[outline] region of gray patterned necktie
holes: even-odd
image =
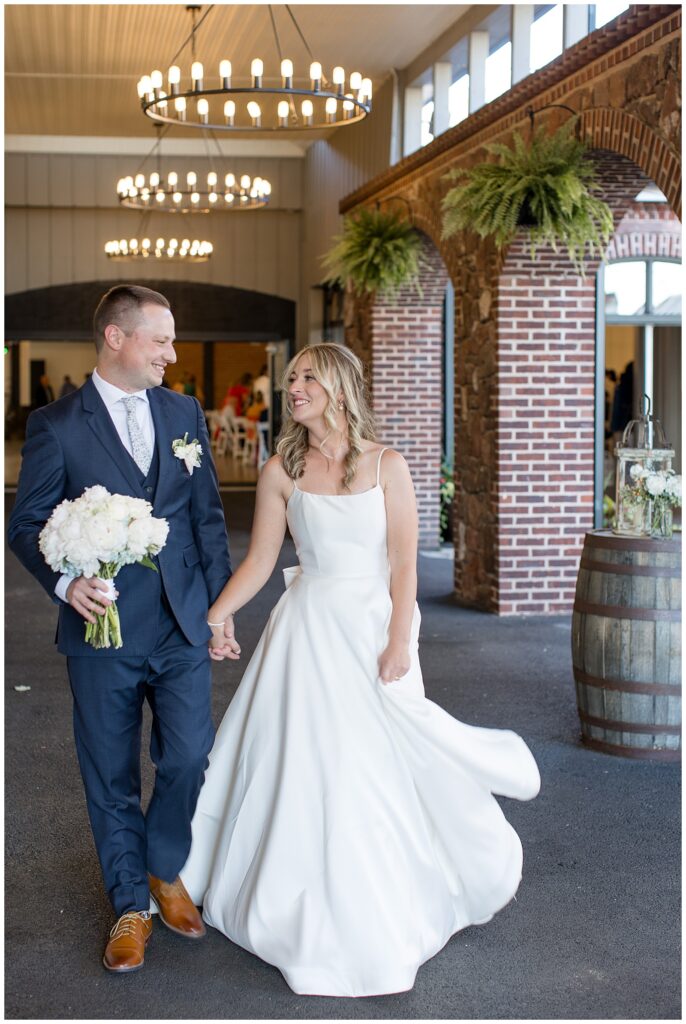
[[[121,399],[126,409],[127,424],[134,460],[143,474],[147,476],[152,459],[152,453],[139,425],[136,414],[136,404],[138,400],[134,395]]]

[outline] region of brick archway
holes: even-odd
[[[631,160],[663,192],[676,216],[681,220],[681,196],[682,176],[680,155],[650,126],[625,110],[614,108],[604,107],[583,110],[580,117],[581,136],[596,150],[607,150]]]
[[[663,191],[675,213],[680,213],[680,8],[636,4],[610,25],[591,34],[548,65],[341,201],[342,214],[371,202],[401,196],[412,204],[414,223],[431,239],[455,288],[455,593],[463,603],[497,612],[552,612],[569,610],[578,549],[585,528],[593,522],[593,384],[595,321],[594,267],[582,282],[562,253],[540,251],[533,262],[520,238],[503,254],[489,241],[465,232],[444,243],[441,239],[441,201],[449,186],[444,175],[453,166],[468,167],[483,158],[486,143],[510,141],[513,131],[528,127],[528,108],[550,109],[550,128],[560,119],[555,105],[563,104],[581,113],[581,128],[603,167],[601,177],[605,195],[618,222],[642,186],[650,179]],[[556,415],[573,436],[542,440],[550,453],[578,441],[585,453],[573,482],[543,458],[535,469],[519,462],[527,440],[511,436],[527,417],[545,430]],[[580,494],[571,515],[535,523],[546,502],[561,501],[570,487]],[[516,534],[530,541],[532,527],[540,527],[549,550],[542,559],[533,543],[512,542]],[[551,382],[541,366],[558,366],[565,379],[546,396],[540,389]],[[548,316],[555,286],[558,290],[560,317]],[[580,406],[578,418],[569,415],[572,402]],[[520,363],[528,368],[522,373],[514,372]]]

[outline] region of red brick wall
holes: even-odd
[[[593,527],[594,469],[596,262],[585,279],[577,276],[563,253],[540,250],[533,261],[523,235],[511,247],[504,262],[498,287],[497,481],[498,533],[496,568],[498,582],[496,607],[499,613],[553,613],[571,610],[584,533]],[[596,153],[603,193],[615,214],[618,228],[608,250],[608,259],[623,255],[674,254],[679,248],[679,223],[669,208],[632,202],[646,178],[633,163],[617,155]]]
[[[367,364],[379,440],[396,449],[406,458],[414,481],[419,517],[419,536],[421,546],[434,547],[439,543],[439,483],[442,448],[443,398],[442,360],[443,340],[443,305],[447,273],[433,244],[425,236],[423,252],[424,265],[420,275],[420,290],[410,287],[403,288],[393,297],[382,297],[349,304],[347,341]]]

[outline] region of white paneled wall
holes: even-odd
[[[105,257],[103,245],[109,238],[142,237],[140,213],[120,208],[115,191],[117,178],[136,172],[141,158],[120,156],[12,154],[6,156],[5,198],[6,202],[6,292],[11,293],[46,286],[98,279],[143,280],[154,278],[181,279],[250,289],[298,301],[301,289],[300,271],[303,159],[239,159],[222,161],[223,170],[266,177],[272,184],[271,204],[265,209],[227,213],[180,215],[151,214],[143,232],[150,237],[204,237],[216,247],[213,258],[205,264],[114,262]],[[175,170],[180,176],[192,169],[203,175],[211,168],[209,161],[189,158],[165,158],[162,171]],[[143,170],[147,173],[155,168],[148,162]]]

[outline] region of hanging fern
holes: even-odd
[[[343,233],[334,239],[334,245],[321,260],[330,279],[344,286],[349,283],[359,293],[393,294],[402,286],[410,284],[418,285],[422,245],[420,236],[408,221],[397,213],[363,208],[356,215],[344,218]]]
[[[484,162],[469,170],[456,168],[446,176],[459,183],[449,190],[443,200],[443,237],[447,238],[462,230],[473,230],[482,237],[492,236],[499,247],[509,245],[522,223],[522,213],[529,215],[535,224],[529,228],[532,256],[540,245],[548,243],[557,251],[558,242],[564,244],[578,272],[583,276],[585,256],[602,256],[613,232],[613,219],[611,209],[595,194],[598,190],[595,166],[587,155],[587,146],[573,136],[575,118],[549,136],[543,127],[536,130],[528,147],[519,133],[514,133],[512,147],[493,143],[485,148],[500,159],[496,163]]]

